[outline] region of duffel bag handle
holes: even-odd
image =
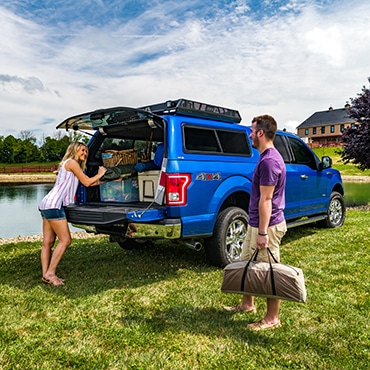
[[[249,265],[250,265],[251,261],[256,261],[256,260],[258,253],[258,251],[260,250],[256,249],[250,259],[247,263],[244,269],[241,280],[241,292],[244,292],[245,280],[245,279]]]
[[[272,294],[275,295],[276,295],[275,281],[274,277],[274,273],[270,257],[270,255],[276,264],[277,262],[277,261],[269,248],[267,246],[267,251],[270,267],[270,274],[272,290]]]
[[[275,263],[279,263],[278,262],[271,251],[270,248],[267,247],[267,251],[269,255],[269,262],[270,260],[270,256],[271,256]]]
[[[272,295],[276,295],[275,281],[274,276],[274,272],[272,267],[271,258],[272,256],[273,262],[278,263],[274,256],[269,248],[267,248],[267,252],[269,261],[270,269],[270,274],[272,290]],[[256,261],[258,255],[259,249],[257,248],[251,257],[251,258],[247,263],[245,267],[242,275],[241,284],[241,292],[244,292],[245,283],[245,279],[249,265],[250,265],[251,261]]]

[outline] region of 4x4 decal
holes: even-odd
[[[196,180],[207,181],[211,181],[215,180],[217,181],[221,181],[222,178],[220,173],[207,173],[203,172],[196,175]]]

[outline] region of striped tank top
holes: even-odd
[[[74,202],[74,198],[76,193],[79,181],[78,179],[74,174],[74,173],[65,169],[65,163],[72,159],[67,159],[60,167],[55,183],[53,187],[50,191],[42,200],[39,206],[40,210],[55,209],[59,209],[63,206],[66,206]]]

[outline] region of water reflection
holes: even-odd
[[[53,184],[12,185],[0,184],[0,238],[8,238],[20,236],[36,235],[42,233],[42,223],[40,214],[38,210],[38,206],[45,194],[52,188]],[[72,232],[80,229],[78,229],[71,227]]]
[[[351,206],[366,205],[370,203],[370,183],[358,182],[344,182],[345,198],[345,202],[346,206]]]
[[[28,200],[33,199],[37,196],[37,192],[41,189],[39,188],[47,186],[45,185],[17,185],[19,186],[11,185],[0,185],[0,201],[5,200],[9,200],[7,201],[18,199],[23,199]],[[47,192],[51,187],[52,186],[49,186],[46,191]]]

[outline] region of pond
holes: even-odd
[[[39,203],[47,192],[52,188],[53,184],[11,185],[0,184],[0,238],[8,238],[20,236],[27,236],[41,234],[42,232],[42,221],[38,207]],[[70,225],[71,231],[82,231],[79,229],[75,228]]]
[[[20,236],[26,236],[42,234],[42,223],[40,214],[37,207],[43,197],[51,188],[53,184],[9,185],[0,184],[0,238],[8,238]],[[345,192],[345,201],[347,206],[370,204],[370,183],[362,182],[344,182]],[[71,231],[79,231],[81,230],[70,225]]]
[[[351,206],[366,205],[370,204],[370,182],[344,182],[345,198],[345,202],[347,207]]]

